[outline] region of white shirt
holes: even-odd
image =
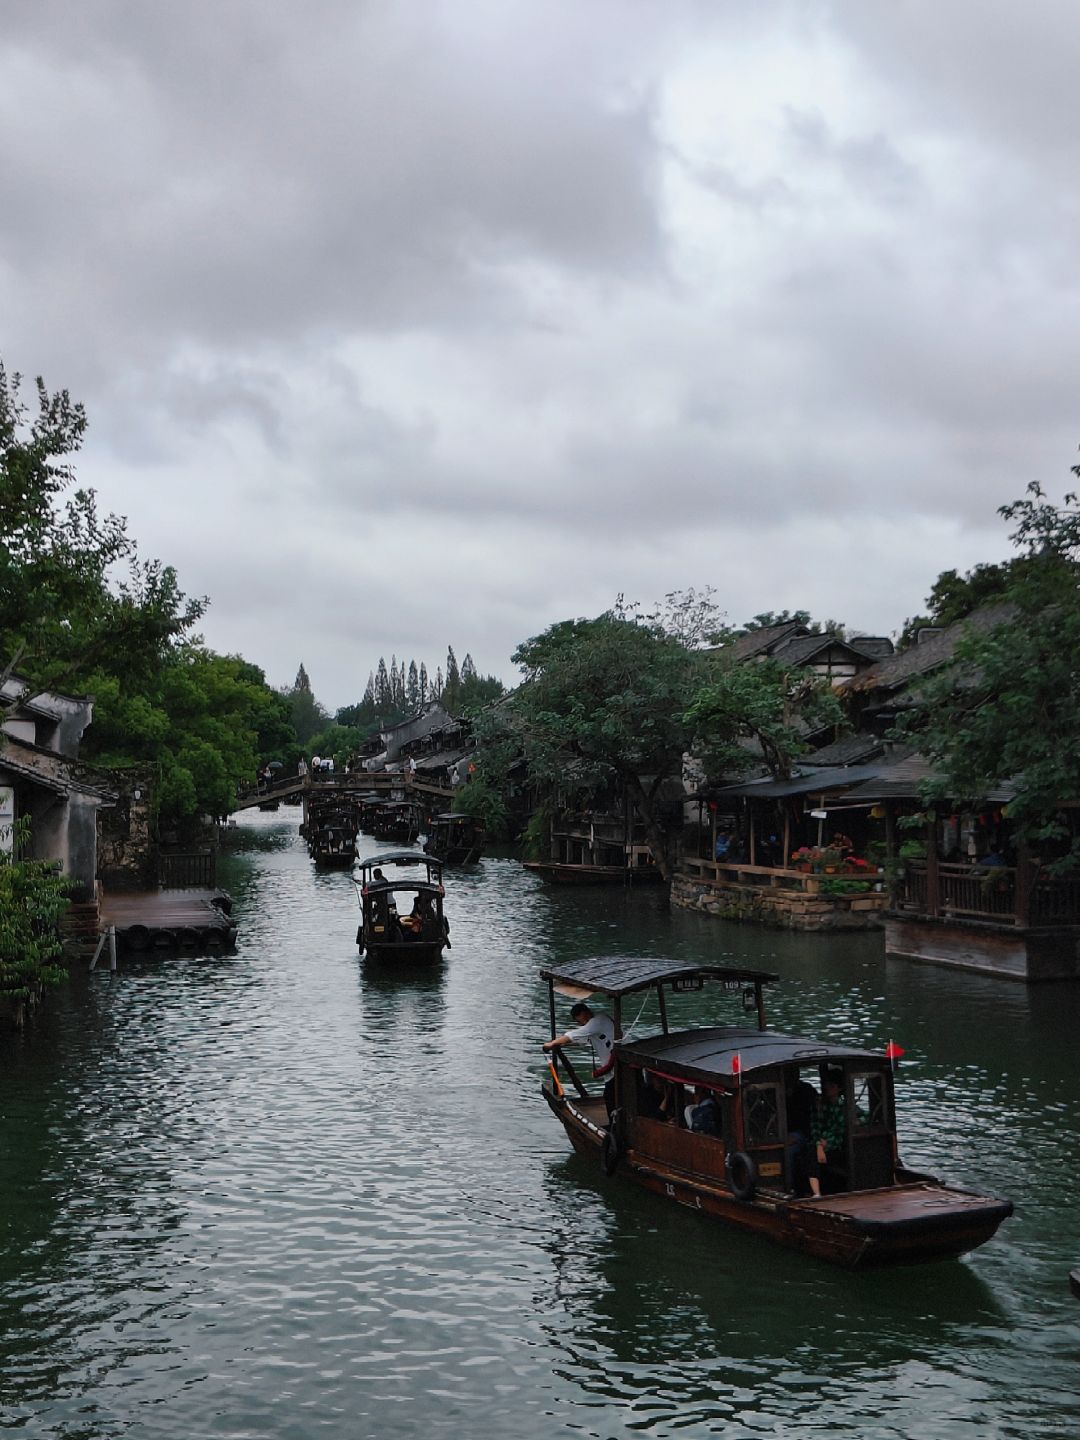
[[[615,1041],[615,1030],[614,1023],[610,1016],[602,1012],[593,1015],[586,1024],[566,1032],[568,1039],[573,1042],[581,1042],[588,1040],[592,1049],[594,1060],[594,1074],[601,1074],[613,1065],[613,1048]]]

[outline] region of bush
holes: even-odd
[[[19,1000],[36,999],[42,988],[60,983],[66,977],[66,968],[60,963],[63,952],[58,923],[67,905],[68,883],[51,863],[17,858],[26,845],[29,833],[27,821],[17,821],[14,830],[13,851],[0,850],[0,995]]]
[[[818,887],[818,894],[825,896],[850,896],[869,892],[873,888],[869,881],[831,877],[822,878]]]

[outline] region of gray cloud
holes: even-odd
[[[440,663],[447,645],[506,675],[515,643],[565,615],[595,613],[621,591],[647,602],[678,587],[714,583],[732,618],[797,605],[886,631],[915,611],[937,573],[1007,551],[995,510],[1034,478],[1063,488],[1075,452],[1080,226],[1073,191],[1080,141],[1070,121],[1080,19],[1055,3],[874,6],[590,3],[497,0],[237,6],[11,0],[0,55],[0,119],[5,133],[0,275],[4,360],[86,400],[92,424],[79,475],[128,519],[142,550],[176,564],[186,590],[212,595],[207,640],[248,656],[285,684],[302,658],[328,704],[354,700],[380,652]]]

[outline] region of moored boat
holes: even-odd
[[[568,967],[541,971],[549,986],[552,1038],[556,1037],[556,991],[581,999],[596,994],[611,1003],[615,1031],[614,1065],[606,1096],[588,1091],[562,1049],[555,1050],[543,1095],[578,1152],[595,1157],[603,1169],[724,1221],[845,1266],[893,1264],[952,1258],[984,1244],[1012,1212],[1011,1202],[951,1186],[904,1166],[898,1156],[892,1063],[881,1053],[766,1030],[763,991],[776,975],[733,967],[685,965],[666,959],[596,957]],[[811,1077],[840,1089],[841,1133],[820,1172],[821,1195],[809,1194],[804,1157],[807,1137],[795,1133],[795,1091]],[[667,1020],[666,994],[702,990],[708,982],[738,994],[756,1011],[756,1023],[670,1031]],[[661,1030],[643,1039],[622,1038],[621,1004],[625,995],[655,991]],[[715,1118],[709,1134],[694,1128],[691,1091],[700,1105],[707,1098]],[[569,1080],[564,1087],[554,1056]]]
[[[553,861],[525,861],[522,867],[549,883],[568,885],[635,885],[662,882],[663,877],[656,864],[626,865],[611,865],[575,864]]]
[[[438,960],[449,945],[449,926],[443,911],[442,865],[439,861],[418,851],[392,851],[358,860],[356,877],[362,919],[356,937],[359,951],[373,961],[389,961],[406,964]]]

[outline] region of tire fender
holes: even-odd
[[[755,1194],[757,1179],[756,1167],[752,1158],[744,1152],[735,1152],[727,1157],[725,1166],[729,1185],[735,1198],[741,1201],[750,1201]]]
[[[613,1175],[617,1169],[623,1152],[623,1146],[621,1138],[621,1111],[617,1109],[612,1114],[600,1146],[600,1163],[603,1173],[608,1176]]]

